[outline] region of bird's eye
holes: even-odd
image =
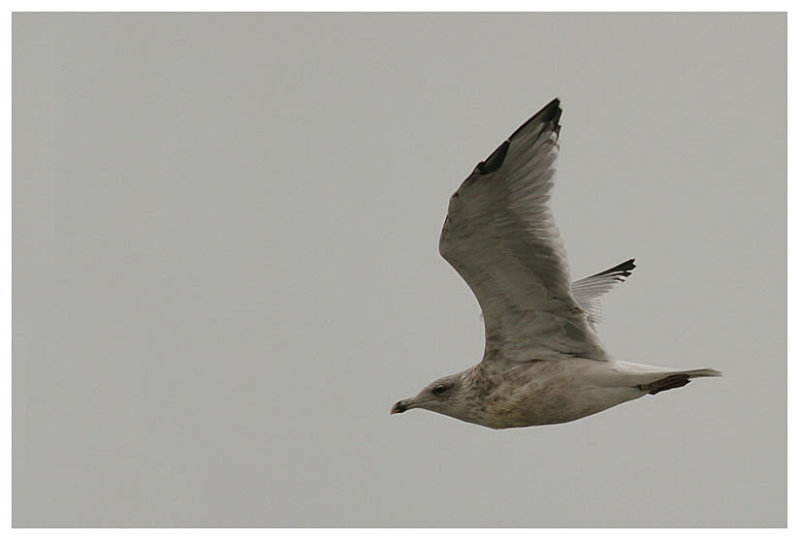
[[[432,389],[433,394],[437,395],[441,395],[445,393],[447,390],[447,386],[443,385],[444,384],[439,384]]]

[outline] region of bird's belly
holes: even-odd
[[[574,373],[545,370],[525,385],[514,387],[499,385],[487,401],[487,426],[494,428],[506,428],[563,423],[575,420],[597,413],[626,401],[640,397],[644,394],[634,387],[602,386],[586,380]]]

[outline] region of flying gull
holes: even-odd
[[[398,414],[418,407],[493,429],[571,422],[645,395],[682,387],[697,377],[722,375],[714,369],[675,370],[611,359],[604,350],[594,328],[599,316],[598,297],[629,276],[634,267],[634,259],[571,284],[565,251],[548,205],[555,175],[562,108],[556,98],[516,130],[484,161],[480,162],[452,196],[439,241],[439,251],[473,290],[481,308],[485,327],[485,349],[482,361],[469,369],[433,381],[412,398],[398,401],[390,411]]]

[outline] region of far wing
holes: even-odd
[[[572,283],[571,289],[573,297],[585,311],[589,322],[593,327],[601,320],[599,297],[608,292],[615,286],[625,281],[635,267],[634,259],[630,259],[618,265]]]
[[[472,172],[451,198],[439,245],[440,253],[465,280],[475,294],[483,312],[486,341],[485,360],[500,358],[517,361],[575,356],[605,361],[606,356],[582,309],[572,295],[566,255],[548,204],[555,175],[561,107],[557,98],[531,118]]]

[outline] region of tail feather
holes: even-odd
[[[608,382],[613,385],[631,385],[643,388],[653,383],[672,376],[682,376],[687,380],[702,377],[717,377],[722,376],[721,372],[711,368],[692,369],[684,370],[615,360],[610,363],[612,377]]]
[[[698,369],[681,372],[676,372],[646,384],[639,385],[639,389],[649,394],[654,395],[664,391],[679,388],[687,385],[690,381],[696,377],[710,377],[721,376],[721,372],[713,369]]]
[[[697,369],[685,371],[680,373],[685,374],[691,378],[700,377],[721,377],[723,373],[715,369],[707,368],[702,369]]]

